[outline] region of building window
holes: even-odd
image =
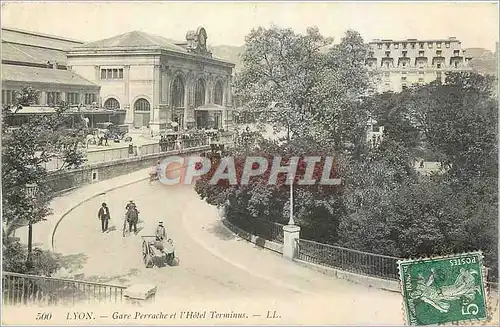
[[[437,68],[440,69],[441,67],[441,63],[437,63]]]
[[[433,48],[433,43],[431,42],[428,43],[428,47],[429,49]]]
[[[459,56],[459,50],[454,50],[453,52],[454,56]]]
[[[423,75],[425,73],[423,72],[419,72],[419,75]]]
[[[80,94],[78,93],[73,92],[69,92],[68,94],[67,92],[67,101],[69,105],[76,105],[80,103]]]
[[[415,43],[411,43],[411,48],[414,49],[415,49],[416,45]]]
[[[372,58],[374,57],[374,52],[372,51],[369,52],[369,57]]]
[[[419,83],[423,83],[424,82],[424,78],[422,77],[421,76],[418,80]]]
[[[214,103],[220,105],[222,105],[223,101],[223,86],[221,81],[217,81],[215,85],[214,94]]]
[[[177,75],[173,82],[172,87],[172,104],[174,108],[184,107],[184,93],[185,91],[184,84],[183,80],[181,76]]]
[[[101,79],[123,79],[123,69],[101,69]]]
[[[442,51],[441,50],[437,50],[436,53],[437,56],[441,56],[442,55]]]
[[[378,49],[381,49],[382,48],[382,44],[380,43],[378,43],[377,46]]]
[[[114,98],[108,98],[104,103],[103,107],[106,109],[116,110],[120,108],[119,102]]]
[[[394,46],[395,49],[398,49],[399,48],[399,44],[397,43],[395,43]]]
[[[437,42],[439,43],[436,43],[436,46],[439,50],[441,47],[441,42]]]
[[[137,100],[134,105],[134,110],[137,111],[141,111],[145,112],[150,111],[150,102],[143,98],[141,98]]]
[[[96,94],[92,93],[86,93],[85,96],[85,100],[84,104],[86,105],[90,105],[97,102],[97,98]]]
[[[195,98],[195,107],[197,107],[201,106],[205,104],[205,84],[203,80],[202,79],[198,79],[197,83],[196,81]]]
[[[422,50],[424,47],[424,43],[419,43],[419,46]]]
[[[405,42],[406,43],[402,43],[403,49],[406,49],[407,47],[407,43]]]
[[[425,53],[424,51],[419,51],[419,57],[424,57]]]
[[[402,62],[402,66],[405,67],[406,67],[406,62]]]
[[[403,51],[402,53],[403,57],[406,57],[407,55],[407,51]]]
[[[390,51],[386,51],[385,53],[386,57],[390,57]]]
[[[406,76],[402,76],[401,79],[402,81],[406,81],[407,77]]]
[[[47,92],[47,104],[50,105],[56,105],[60,103],[61,101],[61,96],[60,92]]]
[[[402,85],[402,90],[406,90],[407,89],[407,85],[405,84]]]
[[[386,49],[390,49],[390,43],[386,43]]]
[[[450,42],[446,42],[445,44],[446,48],[449,48],[450,46]]]

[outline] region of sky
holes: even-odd
[[[274,25],[293,28],[296,32],[303,33],[309,26],[317,26],[322,34],[334,38],[338,43],[346,29],[354,29],[361,33],[365,41],[376,39],[405,39],[409,38],[426,39],[446,38],[454,36],[461,40],[464,48],[479,47],[494,51],[499,32],[498,5],[493,2],[437,2],[433,3],[411,2],[223,2],[120,2],[116,1],[102,2],[10,2],[2,1],[2,27],[9,27],[66,37],[83,41],[94,41],[137,30],[181,41],[185,40],[186,32],[203,25],[208,33],[208,45],[227,45],[238,46],[244,44],[245,36],[254,28],[261,26],[268,27]]]

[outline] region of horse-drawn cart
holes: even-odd
[[[143,261],[147,269],[155,265],[160,266],[167,264],[170,266],[176,265],[179,262],[175,255],[173,240],[169,239],[163,242],[157,241],[155,236],[141,236],[143,240],[142,245],[142,249]]]

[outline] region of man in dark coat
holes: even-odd
[[[110,218],[110,213],[106,203],[102,203],[102,205],[98,212],[98,219],[102,220],[101,221],[102,232],[104,233],[105,232],[108,230],[108,225]]]
[[[137,234],[138,212],[139,213],[135,205],[130,205],[127,212],[127,220],[129,224],[129,232],[132,232],[132,227],[133,229],[135,234]]]

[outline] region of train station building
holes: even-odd
[[[131,129],[157,131],[174,128],[210,128],[229,129],[233,123],[231,89],[231,80],[234,64],[214,57],[207,47],[208,34],[202,26],[195,31],[188,31],[185,41],[180,42],[138,31],[134,31],[103,40],[87,43],[42,34],[2,28],[2,103],[12,102],[14,92],[24,86],[31,86],[40,93],[36,106],[40,112],[60,101],[64,101],[78,108],[79,112],[91,112],[93,116],[99,112],[105,113],[116,124],[127,124]],[[31,108],[22,108],[28,113],[35,110]]]

